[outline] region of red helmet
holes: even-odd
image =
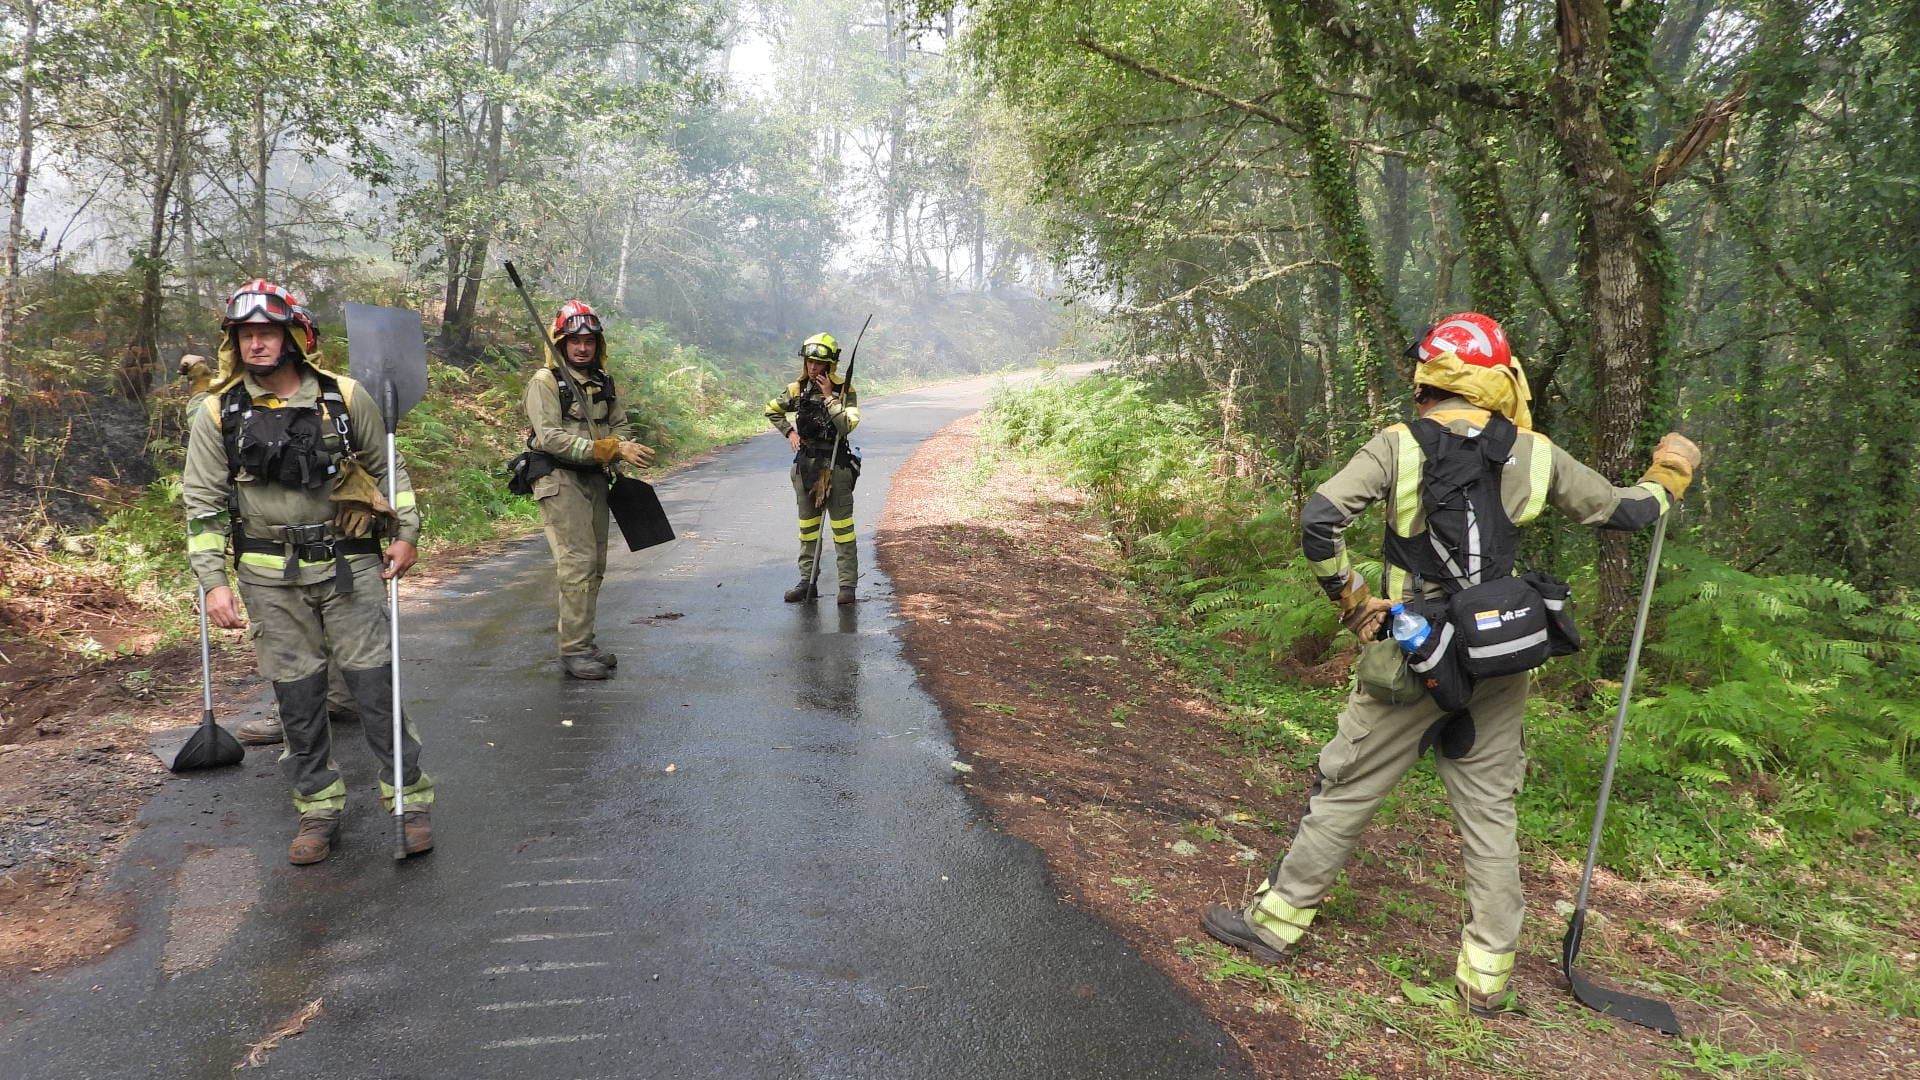
[[[1424,362],[1444,352],[1452,352],[1468,364],[1485,367],[1505,366],[1511,364],[1511,352],[1505,333],[1498,322],[1484,315],[1472,311],[1447,316],[1424,333],[1409,352],[1418,362]]]
[[[551,324],[550,336],[556,340],[566,337],[585,334],[603,335],[602,321],[588,304],[579,300],[569,300],[558,310]]]
[[[317,348],[317,328],[311,314],[291,292],[264,279],[256,278],[237,289],[227,297],[223,310],[222,329],[231,333],[233,327],[250,323],[268,323],[299,331],[296,343],[302,345],[303,354],[311,356]]]

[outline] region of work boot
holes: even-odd
[[[235,737],[242,743],[249,745],[270,745],[284,742],[284,729],[282,721],[277,715],[243,721],[233,729]]]
[[[1471,1014],[1480,1018],[1491,1018],[1520,1011],[1517,1002],[1517,995],[1508,989],[1489,995],[1483,995],[1471,989],[1463,983],[1456,981],[1456,989],[1462,1001]]]
[[[565,654],[560,657],[560,667],[566,675],[575,679],[593,681],[606,680],[609,676],[609,668],[592,654]]]
[[[1216,940],[1245,951],[1262,964],[1278,964],[1286,962],[1286,952],[1274,948],[1261,938],[1247,922],[1243,912],[1218,904],[1208,904],[1203,916],[1203,929]]]
[[[853,604],[857,601],[854,586],[839,586],[836,602],[838,606],[847,606]]]
[[[796,603],[805,600],[815,598],[819,595],[817,588],[806,581],[802,581],[783,593],[783,600],[788,603]]]
[[[434,842],[429,809],[404,810],[402,828],[404,840],[404,851],[409,856],[423,854],[432,850],[434,846]]]
[[[288,854],[289,862],[295,865],[308,865],[320,862],[329,856],[332,845],[338,837],[340,812],[336,810],[309,811],[300,817],[298,832],[289,845]]]
[[[601,649],[595,646],[591,655],[610,672],[617,670],[617,657],[613,652]]]

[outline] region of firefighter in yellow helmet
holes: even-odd
[[[1469,311],[1447,317],[1413,345],[1416,420],[1383,429],[1313,495],[1302,514],[1304,553],[1346,626],[1366,643],[1336,735],[1319,753],[1312,796],[1289,849],[1242,909],[1210,904],[1202,920],[1206,933],[1267,963],[1283,963],[1306,933],[1374,810],[1429,748],[1447,791],[1461,834],[1470,914],[1456,962],[1456,989],[1471,1011],[1484,1016],[1511,1006],[1508,990],[1523,915],[1514,802],[1524,775],[1523,722],[1531,668],[1579,647],[1564,582],[1540,571],[1513,573],[1517,528],[1531,523],[1548,505],[1587,527],[1632,531],[1654,524],[1687,489],[1701,454],[1684,436],[1671,432],[1654,448],[1651,466],[1634,486],[1618,487],[1531,428],[1527,382],[1497,321]],[[1383,502],[1386,521],[1381,598],[1354,570],[1341,534],[1357,515],[1374,502]]]
[[[396,462],[396,504],[387,503],[383,421],[373,397],[355,381],[316,367],[317,337],[312,317],[289,292],[258,278],[232,293],[224,309],[220,377],[192,413],[182,487],[188,522],[188,559],[206,594],[208,620],[221,628],[241,629],[250,617],[260,671],[273,685],[287,744],[281,760],[301,822],[288,850],[289,862],[304,866],[328,857],[348,792],[332,757],[327,698],[329,664],[338,666],[362,714],[364,736],[378,761],[382,801],[392,810],[393,725],[389,623],[383,581],[400,577],[415,563],[420,520],[409,478]],[[432,850],[433,780],[420,768],[418,735],[403,716],[404,847],[409,856]],[[231,541],[244,615],[229,584],[224,553]]]
[[[651,448],[632,440],[614,382],[605,365],[605,341],[601,320],[586,302],[571,299],[558,310],[550,326],[546,365],[529,379],[523,402],[530,428],[528,444],[547,470],[532,482],[556,568],[560,668],[569,678],[605,681],[617,666],[617,657],[597,644],[595,634],[597,598],[607,567],[610,471],[621,463],[649,467],[656,457]]]
[[[852,496],[860,465],[847,439],[860,420],[857,392],[837,370],[841,350],[832,334],[821,333],[808,338],[800,348],[801,378],[767,403],[765,414],[770,424],[786,438],[794,453],[790,478],[796,501],[799,530],[799,582],[782,595],[786,603],[800,602],[817,596],[814,565],[826,534],[834,543],[838,583],[837,604],[854,604],[858,565]]]

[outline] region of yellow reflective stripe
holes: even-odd
[[[799,539],[804,542],[817,540],[820,536],[820,532],[817,528],[809,532],[804,531],[799,534]]]
[[[404,800],[407,807],[416,808],[432,804],[434,800],[434,783],[431,777],[423,771],[417,780],[403,789]],[[379,785],[381,800],[390,813],[393,805],[393,787],[387,780],[381,779]],[[385,775],[391,774],[389,761],[389,769]]]
[[[191,553],[196,553],[223,550],[225,537],[217,532],[208,531],[194,533],[187,538],[187,550]]]
[[[821,522],[823,516],[817,515],[810,518],[805,518],[799,519],[798,524],[801,529],[818,526]]]
[[[1342,575],[1348,565],[1349,560],[1346,552],[1343,550],[1329,559],[1309,562],[1309,568],[1315,577],[1326,578]]]
[[[285,556],[275,555],[257,552],[242,552],[239,557],[239,562],[244,565],[249,565],[276,571],[284,571],[287,561]],[[315,561],[301,560],[298,565],[303,568],[333,565],[335,560],[319,560]],[[349,559],[361,556],[348,556]]]
[[[1411,576],[1409,570],[1387,563],[1383,584],[1383,599],[1398,600],[1403,597]]]
[[[334,782],[313,795],[303,795],[296,789],[293,795],[294,806],[301,813],[323,810],[339,810],[344,808],[347,793],[343,781],[337,778]]]
[[[1456,968],[1456,980],[1479,995],[1495,995],[1505,989],[1517,956],[1514,952],[1494,953],[1479,948],[1463,940]]]
[[[416,508],[416,495],[412,490],[398,492],[395,501],[395,508],[400,511]]]
[[[833,538],[836,544],[853,543],[856,539],[856,534],[850,530],[844,533],[837,532],[833,533]]]
[[[1537,518],[1544,508],[1551,481],[1552,469],[1552,445],[1543,437],[1527,432],[1521,436],[1531,440],[1529,444],[1531,456],[1528,477],[1529,490],[1527,500],[1520,513],[1514,520],[1515,525],[1527,524]]]
[[[1291,905],[1265,885],[1249,914],[1253,923],[1290,945],[1298,941],[1304,934],[1317,913],[1317,908],[1302,908]]]
[[[584,437],[576,436],[574,442],[572,450],[575,455],[582,457],[591,457],[592,442]]]
[[[1636,485],[1651,492],[1659,504],[1663,515],[1671,510],[1671,495],[1663,485],[1656,481],[1644,481]]]
[[[1396,425],[1388,430],[1395,432],[1397,440],[1396,464],[1397,470],[1393,500],[1394,514],[1391,526],[1396,534],[1402,537],[1411,536],[1419,506],[1418,498],[1423,457],[1418,443],[1405,425]]]
[[[854,524],[854,519],[850,517],[845,519],[829,519],[829,522],[833,529],[838,530],[842,530],[852,528]]]
[[[857,406],[848,406],[843,410],[848,420],[848,430],[850,431],[857,426],[860,420],[859,409]]]

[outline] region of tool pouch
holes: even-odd
[[[1540,667],[1550,656],[1547,606],[1544,598],[1527,576],[1509,576],[1481,583],[1454,594],[1448,601],[1450,622],[1460,641],[1461,661],[1468,675],[1475,680],[1522,673]]]
[[[1553,658],[1581,651],[1583,643],[1575,621],[1570,586],[1566,581],[1546,571],[1532,570],[1521,575],[1542,597],[1546,615],[1548,636],[1548,655]]]
[[[1431,629],[1427,639],[1416,649],[1407,655],[1407,667],[1411,674],[1442,709],[1451,712],[1465,708],[1472,697],[1474,682],[1462,662],[1459,633],[1446,615],[1446,604],[1441,601],[1419,601],[1408,605],[1428,619]]]
[[[516,495],[532,496],[535,482],[554,471],[555,465],[553,457],[543,452],[529,449],[510,460],[507,465],[508,481],[507,485],[509,492]]]

